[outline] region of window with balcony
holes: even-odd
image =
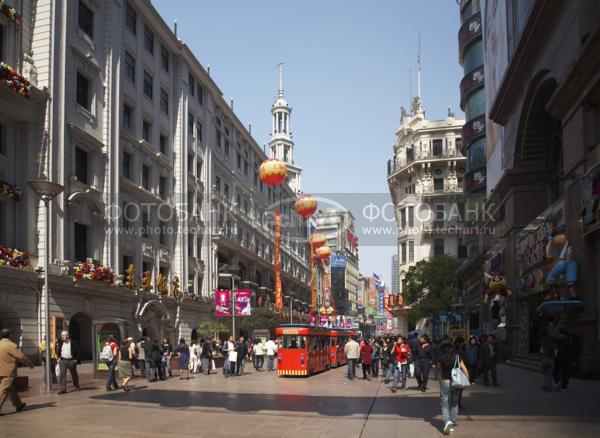
[[[94,17],[94,13],[84,2],[80,0],[78,8],[78,25],[79,29],[91,39],[93,39]]]
[[[442,238],[440,239],[434,239],[434,256],[443,256],[445,253],[444,243],[444,239]]]
[[[409,242],[408,240],[408,262],[414,262],[415,260],[415,251],[414,244],[415,244],[414,240],[410,240]]]
[[[218,193],[220,193],[221,189],[221,181],[219,176],[216,176],[215,179],[215,191]]]
[[[248,162],[246,161],[244,161],[244,169],[243,171],[245,176],[248,176],[249,166],[248,167]]]
[[[161,51],[160,55],[161,65],[163,69],[167,72],[169,71],[169,59],[170,57],[168,49],[163,45],[161,45]]]
[[[432,150],[433,156],[442,156],[443,154],[443,140],[441,139],[436,139],[432,141]]]
[[[198,141],[202,142],[203,140],[203,127],[201,122],[197,120],[196,125],[196,137]]]
[[[444,189],[444,179],[442,178],[435,178],[433,179],[434,185],[434,191],[437,192],[442,192]]]
[[[153,78],[149,73],[145,71],[144,74],[143,87],[143,91],[144,93],[148,98],[152,100],[153,98]]]
[[[90,80],[85,76],[79,72],[77,72],[76,83],[76,102],[82,107],[91,112],[91,102],[92,100],[90,94]]]
[[[125,178],[131,179],[131,175],[132,157],[130,153],[124,152],[123,151],[122,171]]]
[[[131,33],[135,35],[137,32],[137,14],[135,10],[129,3],[126,4],[125,13],[125,21],[126,27]]]
[[[163,176],[160,176],[159,179],[159,195],[161,199],[166,199],[166,190],[167,178]]]
[[[88,227],[80,223],[74,223],[74,234],[73,238],[74,246],[74,257],[76,262],[84,262],[90,255],[88,252]]]
[[[129,52],[125,52],[124,59],[124,65],[125,75],[127,79],[133,83],[137,82],[136,81],[136,63],[135,59]]]
[[[75,173],[77,180],[85,184],[88,184],[88,156],[87,152],[77,146],[75,149]]]
[[[200,84],[198,84],[197,91],[197,100],[200,105],[203,105],[203,89]]]
[[[143,139],[149,143],[151,143],[151,131],[152,131],[150,122],[146,120],[143,120],[142,133],[142,135]]]
[[[224,186],[224,196],[229,202],[229,185],[225,183]]]
[[[167,136],[166,136],[162,134],[159,137],[159,152],[166,156],[167,154],[168,145],[168,141]]]
[[[400,219],[401,229],[405,229],[406,227],[406,211],[404,208],[400,210]]]
[[[144,189],[149,190],[150,190],[150,167],[146,165],[143,165],[142,174],[142,185]]]
[[[464,243],[464,242],[463,238],[458,238],[457,258],[462,259],[466,259],[468,256],[468,251],[467,247]]]
[[[239,193],[237,194],[236,195],[236,200],[235,202],[237,207],[240,208],[241,208],[241,197]]]
[[[123,126],[126,128],[132,129],[133,127],[133,112],[132,108],[128,105],[124,103],[123,112]]]
[[[144,31],[144,46],[147,51],[151,54],[155,53],[154,52],[154,35],[147,25],[146,24]]]
[[[456,138],[455,141],[455,145],[457,153],[459,153],[461,151],[462,145],[462,139],[460,138]]]
[[[202,161],[199,156],[197,160],[196,171],[196,177],[199,179],[201,177],[202,173]]]
[[[169,111],[169,96],[167,91],[162,88],[160,90],[160,110],[166,115],[168,115]]]
[[[193,175],[194,163],[194,155],[192,154],[188,154],[188,173]]]
[[[238,151],[236,154],[237,169],[241,169],[242,161],[241,155]]]

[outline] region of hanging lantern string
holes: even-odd
[[[315,275],[314,270],[315,266],[314,259],[314,247],[312,239],[309,239],[310,249],[311,274],[311,311],[314,312],[316,303],[315,278]]]
[[[325,270],[325,280],[327,289],[329,294],[330,300],[330,308],[331,306],[334,310],[335,309],[335,305],[332,292],[328,273],[327,274],[327,270]]]

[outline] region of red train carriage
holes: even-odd
[[[347,360],[344,349],[346,343],[350,337],[356,336],[356,332],[352,330],[337,329],[331,330],[330,345],[330,355],[331,367],[336,367],[341,366],[347,364]]]
[[[281,339],[281,345],[277,353],[278,362],[277,369],[279,376],[306,376],[329,369],[330,365],[329,349],[331,334],[331,329],[318,328],[306,325],[294,324],[286,324],[276,329],[276,336]]]

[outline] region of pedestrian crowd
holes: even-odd
[[[498,349],[495,336],[491,335],[480,338],[471,336],[467,345],[462,337],[458,337],[453,341],[447,336],[432,341],[428,335],[424,334],[420,336],[414,335],[408,340],[405,336],[356,339],[350,338],[343,349],[348,362],[347,379],[352,380],[356,379],[357,365],[361,366],[363,380],[381,379],[384,384],[389,384],[392,392],[409,390],[407,384],[410,377],[416,378],[417,387],[412,389],[427,393],[430,377],[439,382],[440,392],[440,405],[444,424],[443,433],[448,434],[453,432],[457,422],[459,409],[463,409],[462,400],[462,392],[465,386],[475,384],[479,380],[486,386],[499,386],[497,375]]]

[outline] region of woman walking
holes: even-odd
[[[186,344],[184,338],[181,338],[179,342],[180,342],[178,347],[175,351],[179,356],[180,380],[187,380],[190,378],[189,371],[188,367],[190,362],[190,352],[189,348]]]
[[[118,370],[119,376],[122,380],[121,385],[122,389],[127,393],[130,389],[128,384],[132,377],[133,372],[132,365],[132,358],[130,346],[130,338],[126,338],[122,343],[119,349],[118,354]]]
[[[456,350],[450,339],[445,339],[441,341],[440,350],[439,361],[438,365],[441,369],[440,390],[440,400],[442,416],[444,423],[443,434],[447,435],[454,431],[454,426],[456,426],[459,412],[459,400],[461,388],[452,386],[452,370],[457,364],[468,379],[469,375],[468,370],[462,358]]]
[[[371,366],[371,373],[373,377],[377,378],[378,376],[379,371],[380,353],[380,346],[377,340],[373,340],[372,342],[372,346],[373,350],[371,357],[372,361]]]
[[[371,368],[373,348],[367,339],[360,348],[361,359],[362,363],[362,367],[363,379],[370,380],[367,374],[370,374]]]
[[[478,376],[479,365],[480,351],[480,347],[476,336],[471,336],[469,340],[469,344],[466,348],[466,357],[469,369],[470,383],[473,384]]]
[[[405,336],[399,336],[398,341],[394,349],[396,357],[396,361],[397,365],[394,371],[394,382],[391,391],[395,393],[397,389],[405,390],[409,371],[409,358],[411,351],[409,346],[406,342]],[[402,385],[400,388],[399,386],[400,379],[402,381]]]

